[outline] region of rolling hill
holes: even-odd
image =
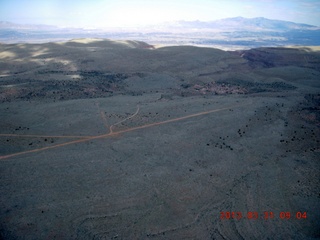
[[[319,162],[320,122],[319,105],[320,53],[318,47],[257,48],[248,50],[224,51],[220,49],[189,46],[156,47],[140,41],[93,39],[83,39],[37,44],[0,44],[0,206],[0,239],[257,239],[315,239],[319,237]]]

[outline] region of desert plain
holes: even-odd
[[[320,49],[316,47],[295,47],[261,48],[240,51],[223,51],[218,49],[189,46],[158,47],[137,41],[117,41],[102,39],[77,39],[65,42],[34,44],[0,44],[0,238],[6,239],[320,239],[320,173],[320,112]],[[226,218],[227,212],[235,215]]]

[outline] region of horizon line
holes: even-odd
[[[163,21],[158,23],[150,24],[137,24],[133,25],[115,26],[101,26],[97,27],[93,26],[67,26],[50,24],[34,23],[20,23],[16,21],[6,20],[1,20],[0,18],[0,23],[6,23],[24,26],[43,26],[59,28],[80,29],[96,30],[101,29],[105,29],[112,28],[110,29],[133,28],[139,28],[157,26],[164,24],[173,23],[185,22],[188,23],[194,22],[209,23],[217,22],[221,20],[234,19],[247,19],[251,20],[256,19],[265,19],[273,21],[278,21],[291,23],[298,24],[307,25],[313,27],[320,27],[320,26],[315,25],[307,23],[299,22],[295,22],[287,20],[276,19],[272,18],[260,17],[250,17],[237,16],[233,17],[223,18],[212,20],[203,20],[199,19],[191,20],[187,20],[183,19],[170,21]]]

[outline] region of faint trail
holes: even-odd
[[[22,137],[39,138],[82,138],[84,139],[89,138],[94,136],[74,136],[60,135],[62,136],[56,135],[31,135],[15,134],[0,134],[0,136],[15,137]]]
[[[105,127],[107,128],[105,129],[109,129],[109,125],[105,114],[104,111],[101,110],[99,102],[95,102],[96,107],[97,105],[98,110],[100,113],[101,118]],[[110,127],[111,129],[111,126]]]
[[[140,108],[138,105],[137,108],[136,112],[132,115],[116,123],[111,126],[110,127],[110,133],[113,133],[113,129],[112,128],[117,125],[123,122],[132,118],[138,114],[140,109]]]
[[[211,204],[210,202],[203,207],[201,208],[199,213],[195,216],[193,221],[188,223],[186,223],[182,225],[174,227],[161,230],[155,233],[149,233],[148,235],[152,236],[153,237],[160,235],[164,235],[166,233],[175,231],[180,229],[184,229],[189,227],[193,225],[200,220],[201,216],[205,214],[201,213],[203,210],[208,209]]]
[[[107,130],[109,127],[105,113],[102,111],[100,111],[100,114],[102,119],[104,123],[104,125],[106,128]]]
[[[226,110],[232,108],[243,106],[249,104],[243,104],[241,105],[237,105],[232,107],[228,107],[217,109],[202,112],[185,116],[167,120],[159,122],[148,124],[136,127],[129,128],[124,130],[122,130],[115,132],[111,132],[107,134],[100,135],[86,138],[72,141],[42,148],[30,150],[12,154],[1,156],[0,155],[0,160],[1,160],[29,153],[33,153],[56,148],[73,144],[80,143],[92,140],[104,138],[114,136],[122,133],[131,132],[137,130],[156,126],[179,121],[203,115],[205,115],[216,112]],[[128,118],[127,119],[131,118],[137,114],[139,110],[139,107],[138,109],[135,114],[134,114]]]

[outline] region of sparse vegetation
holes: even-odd
[[[0,68],[0,161],[0,201],[2,208],[0,212],[0,234],[9,239],[34,239],[40,238],[59,239],[161,239],[236,239],[254,235],[258,239],[296,238],[303,239],[316,239],[320,221],[317,204],[319,197],[319,144],[320,138],[319,121],[319,52],[302,49],[264,48],[238,52],[228,52],[216,49],[190,47],[168,47],[155,49],[144,43],[79,39],[64,43],[0,45],[3,64]],[[293,219],[285,221],[278,218],[267,220],[219,220],[220,211],[249,212],[280,211],[307,212],[307,221]],[[313,61],[306,62],[304,56]]]

